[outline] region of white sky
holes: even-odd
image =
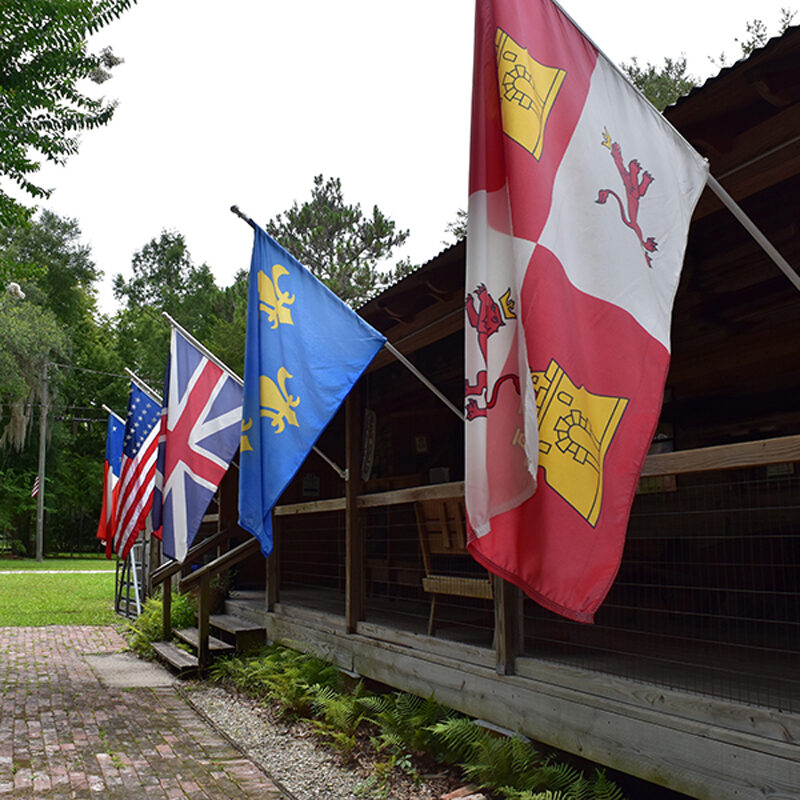
[[[114,118],[106,128],[84,133],[80,152],[63,167],[43,167],[40,181],[56,190],[43,207],[77,219],[98,266],[106,273],[98,294],[102,311],[114,311],[110,280],[117,272],[129,277],[132,254],[166,228],[184,233],[195,264],[208,263],[221,286],[230,284],[236,271],[249,265],[251,230],[227,209],[234,203],[261,224],[296,201],[309,198],[314,174],[341,177],[345,199],[369,211],[375,203],[412,235],[399,254],[422,264],[442,250],[446,224],[466,205],[474,0],[408,0],[394,4],[369,0],[226,0],[140,0],[136,6],[92,40],[93,50],[110,44],[125,61],[101,90],[120,102]],[[776,34],[781,5],[792,5],[792,0],[763,0],[759,3],[711,0],[563,0],[562,6],[615,63],[637,56],[641,64],[686,54],[690,72],[704,79],[716,71],[707,58],[724,50],[733,61],[740,52],[733,39],[744,36],[746,23],[756,15]]]

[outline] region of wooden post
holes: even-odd
[[[357,499],[361,490],[360,469],[361,412],[360,386],[357,382],[347,397],[345,413],[346,417],[346,468],[348,476],[346,483],[345,502],[345,544],[346,578],[345,591],[346,595],[345,614],[346,629],[348,633],[355,633],[359,621],[364,619],[365,601],[364,562],[364,545],[357,504]]]
[[[272,519],[273,529],[273,548],[266,560],[266,595],[265,599],[267,612],[274,612],[276,603],[279,602],[279,571],[281,530],[282,524],[279,517],[273,515]]]
[[[496,576],[494,576],[496,673],[500,675],[514,674],[515,668],[515,658],[522,651],[523,643],[523,628],[522,595],[518,587]]]
[[[199,670],[202,671],[206,669],[209,663],[210,605],[210,577],[208,573],[203,573],[200,578],[198,592],[198,610],[197,614],[198,626],[198,644],[197,653]]]
[[[171,612],[172,576],[168,576],[162,583],[162,628],[164,641],[170,641],[172,637]]]

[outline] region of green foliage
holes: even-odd
[[[38,171],[42,158],[60,164],[77,151],[79,133],[106,124],[113,114],[115,104],[90,98],[79,90],[80,83],[86,79],[102,82],[109,76],[108,70],[120,62],[109,49],[95,55],[87,51],[87,37],[117,18],[136,0],[4,0],[1,13],[3,34],[0,38],[0,106],[2,110],[3,146],[0,150],[0,172],[33,198],[48,197],[51,192],[32,181],[32,175]],[[0,220],[7,223],[19,223],[29,219],[31,211],[0,190]]]
[[[340,179],[316,175],[311,200],[300,205],[296,201],[288,211],[280,213],[266,224],[266,231],[344,301],[354,307],[360,306],[385,287],[410,271],[413,267],[406,261],[398,262],[394,269],[379,271],[378,264],[389,258],[394,248],[403,245],[408,236],[408,231],[396,230],[396,224],[374,205],[371,218],[364,215],[359,204],[348,205],[344,202]]]
[[[322,718],[314,720],[314,725],[318,733],[345,757],[349,757],[357,745],[356,732],[363,723],[369,721],[369,697],[365,696],[363,682],[359,682],[351,693],[342,693],[329,685],[312,687],[313,691],[312,710]]]
[[[636,57],[632,58],[630,64],[621,64],[622,69],[630,80],[660,112],[667,107],[673,104],[681,97],[687,94],[698,83],[697,78],[686,72],[687,65],[685,55],[677,59],[665,58],[663,66],[659,67],[650,63],[640,66]]]
[[[161,311],[167,312],[204,344],[216,322],[223,295],[216,285],[210,269],[207,265],[195,266],[183,236],[180,232],[166,230],[134,254],[132,261],[133,276],[127,281],[119,274],[114,277],[113,290],[116,298],[124,303],[124,309],[116,316],[117,349],[124,363],[141,376],[158,384],[162,382],[169,346],[169,328],[161,317]]]
[[[375,696],[364,701],[368,707],[370,719],[379,729],[378,741],[381,748],[396,752],[425,752],[437,759],[454,761],[458,759],[448,759],[450,752],[448,748],[443,747],[441,739],[434,732],[436,725],[452,718],[454,714],[452,710],[434,701],[403,692],[396,692],[391,694]]]
[[[737,38],[734,40],[739,47],[741,56],[745,58],[752,54],[755,50],[765,45],[770,37],[767,26],[761,19],[756,18],[746,23],[746,36],[741,39]],[[778,25],[778,35],[782,34],[792,25],[796,12],[790,9],[781,7]],[[728,58],[723,51],[718,57],[709,59],[719,70],[728,64]]]
[[[270,700],[278,704],[281,713],[293,715],[309,714],[322,687],[336,688],[339,683],[339,671],[335,666],[319,659],[277,645],[265,648],[250,657],[225,659],[216,662],[211,668],[209,675],[212,680],[224,682],[249,695]]]
[[[152,647],[152,643],[163,639],[163,604],[161,596],[157,595],[147,599],[138,618],[134,621],[127,623],[127,636],[129,648],[142,658],[152,659],[156,656]],[[170,616],[173,629],[180,629],[194,626],[196,618],[196,602],[193,594],[183,594],[173,593],[171,599]]]

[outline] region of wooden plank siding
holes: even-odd
[[[745,798],[796,800],[800,777],[800,716],[710,699],[598,673],[518,657],[514,676],[497,674],[493,652],[417,635],[417,647],[410,646],[409,637],[360,622],[357,633],[345,636],[342,618],[317,612],[301,613],[294,606],[266,616],[268,638],[285,642],[330,660],[345,669],[425,697],[431,697],[460,711],[487,720],[540,741],[703,800],[741,800]]]

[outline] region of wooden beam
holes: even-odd
[[[800,435],[769,439],[659,454],[647,456],[641,477],[695,473],[766,465],[787,462],[800,461]]]
[[[280,546],[282,530],[282,522],[273,515],[273,548],[266,560],[266,590],[265,594],[266,608],[268,612],[274,611],[276,605],[279,601],[279,575],[280,553]]]
[[[364,618],[365,600],[363,531],[360,522],[358,497],[361,486],[360,464],[361,458],[361,417],[360,386],[357,382],[346,399],[346,468],[348,475],[346,483],[345,508],[345,556],[346,580],[345,591],[346,595],[345,614],[346,629],[348,633],[355,633],[358,622]]]

